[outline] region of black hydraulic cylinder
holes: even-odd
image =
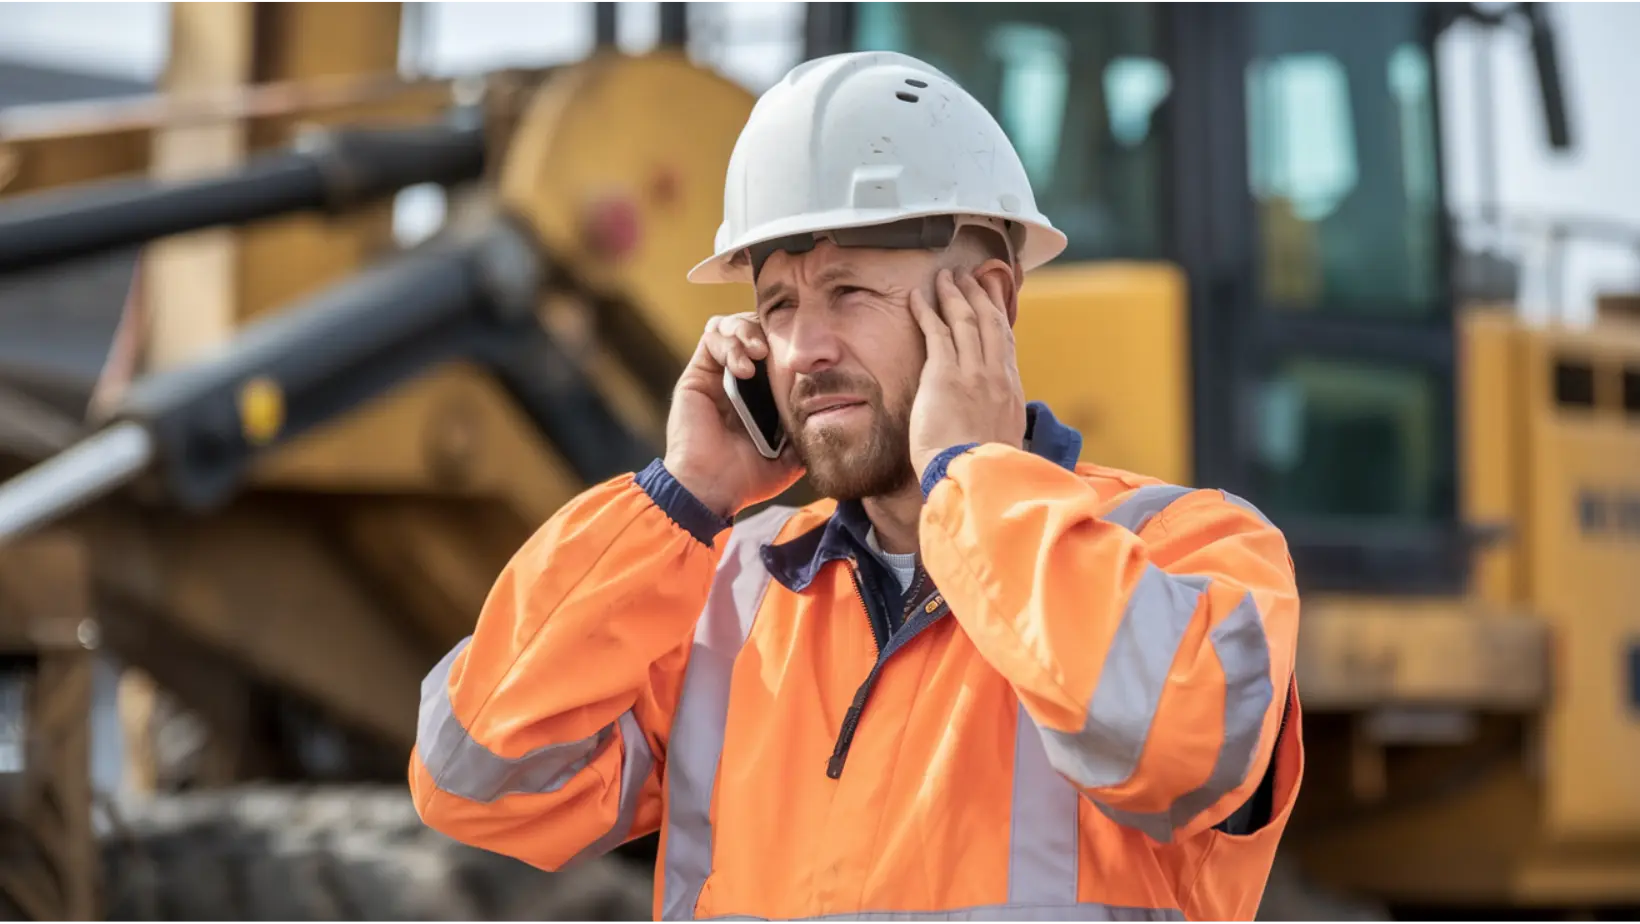
[[[1573,145],[1570,123],[1567,113],[1562,72],[1559,62],[1556,33],[1548,13],[1541,3],[1526,3],[1524,7],[1529,25],[1532,50],[1543,113],[1547,139],[1551,148],[1558,151],[1569,151]]]
[[[282,214],[319,209],[340,211],[420,183],[454,184],[481,176],[485,163],[484,134],[480,125],[441,124],[399,129],[353,129],[313,135],[288,151],[258,157],[232,175],[193,181],[122,180],[22,196],[0,204],[0,273],[36,267],[208,227],[244,224]]]
[[[594,44],[598,49],[614,47],[617,41],[618,25],[618,4],[614,2],[595,2],[593,6],[594,20]]]
[[[521,336],[538,326],[533,312],[543,265],[527,232],[499,219],[480,234],[461,240],[434,242],[381,267],[366,272],[294,308],[245,329],[223,352],[201,363],[137,381],[112,416],[115,422],[138,422],[152,438],[156,465],[167,495],[187,509],[211,507],[233,493],[255,454],[337,416],[445,359],[469,353],[479,338]],[[258,424],[247,419],[246,396],[251,388],[275,397],[279,408],[276,433],[257,432]]]
[[[689,39],[688,20],[688,2],[661,2],[659,6],[659,28],[658,45],[678,49],[687,49]]]

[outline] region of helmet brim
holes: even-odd
[[[752,283],[752,269],[747,261],[737,259],[748,247],[790,235],[869,226],[934,215],[953,214],[948,208],[906,211],[897,209],[866,210],[847,209],[797,216],[761,225],[692,268],[687,275],[688,282],[701,284]],[[1027,230],[1018,254],[1021,272],[1027,272],[1052,260],[1064,251],[1068,243],[1066,236],[1041,216],[1024,217],[1006,212],[965,209],[956,214],[982,216],[1020,223]]]

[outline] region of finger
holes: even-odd
[[[984,353],[976,313],[958,286],[950,270],[941,270],[936,279],[936,290],[940,298],[941,314],[951,330],[957,360],[964,365],[978,366],[984,362]]]
[[[706,359],[708,365],[716,365],[720,373],[724,362],[724,353],[721,342],[719,329],[721,324],[726,320],[723,316],[712,316],[707,320],[700,339],[697,345],[695,360]]]
[[[983,352],[987,363],[994,365],[1003,359],[1008,351],[1007,325],[1004,317],[997,306],[997,300],[992,297],[972,274],[964,273],[957,281],[960,289],[969,303],[974,309]]]
[[[721,377],[723,369],[722,362],[717,352],[714,348],[715,336],[708,331],[703,333],[697,344],[694,352],[688,362],[687,369],[703,373],[709,377]],[[713,323],[708,320],[708,328]]]
[[[920,289],[913,289],[910,298],[910,304],[913,315],[923,332],[929,358],[954,358],[954,350],[949,329],[933,308],[929,300]]]
[[[747,356],[744,344],[737,338],[720,333],[707,335],[706,342],[710,353],[720,366],[730,369],[738,378],[747,379],[752,377],[755,371],[752,360]]]
[[[753,359],[763,359],[767,357],[767,346],[760,326],[754,317],[746,315],[736,315],[725,319],[719,326],[719,333],[736,338],[744,347],[744,352]]]
[[[996,309],[998,322],[1012,335],[1012,327],[1009,321],[1006,298],[1001,282],[997,274],[991,273],[986,276],[984,283],[984,289]]]

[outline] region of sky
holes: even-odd
[[[1492,61],[1496,100],[1495,133],[1499,200],[1505,211],[1527,217],[1554,216],[1608,220],[1628,225],[1640,247],[1640,118],[1636,118],[1640,78],[1640,3],[1553,3],[1547,5],[1558,30],[1561,67],[1576,149],[1563,155],[1547,149],[1531,59],[1524,34],[1495,33]],[[1478,45],[1472,29],[1459,29],[1448,35],[1437,51],[1441,70],[1447,198],[1459,211],[1474,210],[1479,202],[1480,173],[1476,168],[1475,82],[1474,60]],[[1594,291],[1602,285],[1640,291],[1640,254],[1608,246],[1583,246],[1569,254],[1567,305],[1571,321],[1587,319]],[[1529,290],[1521,296],[1530,315],[1542,316],[1548,294]]]

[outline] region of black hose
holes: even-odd
[[[319,136],[296,149],[256,158],[232,175],[193,181],[121,180],[18,197],[0,206],[0,273],[41,266],[203,228],[243,224],[286,213],[316,209],[343,210],[421,182],[451,184],[480,176],[484,166],[484,136],[480,127],[439,125],[394,130],[354,130]]]

